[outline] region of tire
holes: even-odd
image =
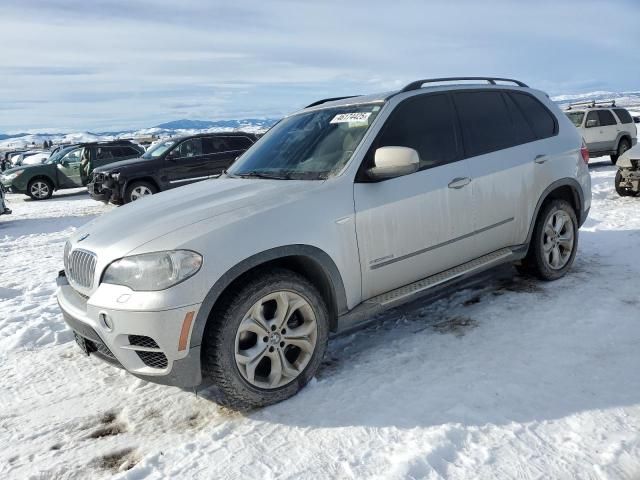
[[[134,181],[128,186],[126,190],[124,199],[124,203],[129,203],[139,199],[145,196],[152,195],[158,192],[157,187],[153,184],[149,182],[143,181]]]
[[[522,264],[517,266],[518,272],[532,274],[545,281],[551,281],[563,277],[573,264],[578,244],[578,224],[575,212],[571,204],[564,200],[554,199],[545,204],[540,212],[536,221],[527,256],[523,259]],[[560,218],[564,221],[558,230],[559,222],[553,221]],[[550,236],[550,229],[554,231]]]
[[[249,280],[234,292],[224,297],[214,311],[203,338],[202,362],[203,377],[217,386],[216,401],[237,411],[274,404],[293,396],[313,378],[321,362],[327,347],[329,331],[329,316],[327,308],[318,290],[305,278],[289,270],[277,269],[265,271]],[[282,308],[284,322],[274,330],[279,314],[278,309]],[[279,371],[287,373],[278,377]]]
[[[53,183],[49,179],[42,177],[32,179],[28,184],[27,189],[27,193],[34,201],[43,200],[51,198],[54,188]]]
[[[626,187],[621,186],[622,179],[622,175],[619,169],[616,173],[615,180],[615,189],[618,194],[623,197],[628,196],[635,196],[637,192],[634,192],[633,190]]]
[[[617,152],[617,153],[610,156],[612,164],[616,164],[618,158],[631,148],[631,146],[629,140],[625,138],[622,138],[618,145]]]

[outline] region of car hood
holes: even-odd
[[[286,203],[294,202],[302,195],[315,188],[319,188],[324,182],[318,181],[279,180],[223,178],[204,181],[174,189],[141,199],[113,210],[80,228],[71,238],[73,244],[83,237],[78,247],[97,252],[103,252],[114,259],[126,254],[146,243],[177,230],[211,218],[226,214],[231,215],[233,221],[243,221],[267,209],[276,208]]]
[[[19,166],[8,169],[1,173],[4,175],[8,175],[16,171],[23,170],[29,170],[38,169],[49,168],[52,166],[48,164],[34,164],[30,165],[27,165]]]
[[[616,163],[617,168],[618,167],[628,168],[632,167],[631,160],[640,160],[640,144],[638,144],[626,152],[620,157]]]
[[[152,160],[150,159],[142,159],[139,157],[111,163],[100,167],[98,167],[93,170],[94,172],[103,173],[112,171],[118,169],[125,168],[132,165],[138,165],[143,162],[147,162]]]

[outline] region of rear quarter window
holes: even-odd
[[[617,109],[613,109],[613,110],[622,124],[628,124],[633,123],[633,119],[629,113],[626,109],[619,108]]]
[[[598,115],[601,127],[602,126],[607,126],[616,125],[617,122],[616,122],[615,118],[611,112],[612,111],[606,110],[598,110]]]
[[[520,108],[527,119],[537,138],[542,139],[554,136],[557,132],[557,125],[556,120],[552,113],[538,100],[531,95],[517,92],[509,92],[508,94]]]

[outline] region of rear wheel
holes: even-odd
[[[296,394],[315,374],[325,353],[328,338],[329,320],[326,306],[315,286],[302,276],[288,270],[278,269],[262,274],[247,282],[235,292],[225,298],[214,313],[205,333],[202,358],[204,376],[212,381],[219,389],[217,401],[232,408],[241,409],[264,406],[279,402]]]
[[[617,170],[615,178],[615,188],[617,193],[621,196],[635,196],[637,193],[630,188],[622,185],[623,178],[620,170]]]
[[[138,181],[130,183],[126,190],[124,199],[125,203],[129,203],[137,200],[143,197],[155,194],[158,190],[154,185],[149,182],[143,181]]]
[[[42,200],[50,198],[52,196],[54,187],[52,182],[48,179],[44,178],[35,178],[28,183],[27,189],[27,193],[32,199],[37,200]]]
[[[578,242],[578,223],[574,209],[567,201],[556,199],[549,202],[543,207],[537,218],[527,255],[519,267],[519,271],[533,274],[539,278],[548,281],[560,278],[568,271],[574,261]]]
[[[617,153],[613,155],[610,156],[613,165],[614,164],[615,165],[619,157],[623,155],[626,151],[628,151],[631,147],[629,140],[625,138],[623,138],[620,142],[618,146]]]

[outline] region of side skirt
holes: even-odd
[[[376,315],[387,310],[410,302],[423,297],[432,297],[437,298],[447,293],[449,288],[473,277],[478,276],[478,280],[485,280],[479,274],[502,264],[514,262],[523,259],[527,252],[528,245],[501,249],[453,268],[396,289],[371,298],[363,302],[352,310],[338,318],[338,328],[337,335],[361,328],[374,320]],[[472,280],[469,286],[473,284]]]

